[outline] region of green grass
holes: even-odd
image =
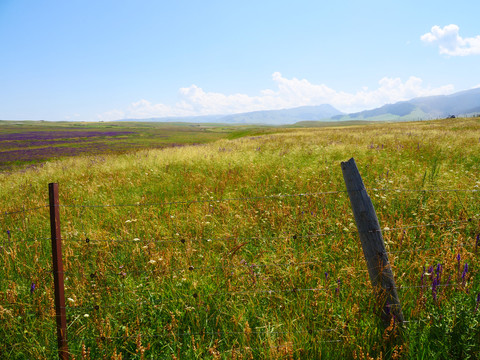
[[[40,166],[49,160],[84,154],[96,155],[113,154],[119,154],[146,149],[183,146],[187,145],[208,143],[225,138],[237,138],[253,134],[263,134],[274,130],[261,126],[230,126],[222,124],[166,123],[118,122],[98,123],[88,122],[75,123],[69,122],[0,121],[0,171],[9,171],[30,166]],[[60,131],[67,132],[65,137],[53,139],[47,144],[39,139],[11,140],[2,138],[13,135],[30,133],[34,132],[38,134],[53,134]],[[98,136],[88,137],[74,135],[78,132],[98,132]],[[117,135],[108,135],[112,132],[123,132]]]
[[[476,300],[480,291],[476,237],[480,232],[479,192],[434,190],[480,189],[480,119],[459,119],[440,121],[306,129],[275,129],[275,133],[257,134],[259,130],[216,128],[225,138],[199,146],[138,150],[133,152],[75,157],[47,162],[40,168],[1,174],[0,204],[2,212],[25,211],[1,216],[0,317],[4,325],[0,329],[0,357],[13,359],[56,358],[56,346],[49,234],[47,183],[59,182],[60,195],[67,306],[69,348],[76,359],[149,359],[166,358],[189,359],[236,359],[395,358],[416,359],[479,358],[480,317]],[[402,337],[394,327],[384,330],[375,314],[376,305],[342,177],[340,162],[354,157],[376,208],[393,268],[406,321]],[[424,289],[421,282],[423,267],[442,265],[441,284],[434,300],[431,285],[436,273],[424,275]],[[462,280],[465,262],[469,268]],[[37,286],[31,294],[31,282]]]

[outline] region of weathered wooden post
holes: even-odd
[[[64,284],[64,277],[62,257],[60,223],[58,185],[57,183],[49,183],[49,196],[50,218],[51,231],[52,251],[55,298],[55,305],[57,329],[57,337],[59,357],[61,360],[65,360],[69,359],[68,348],[66,334],[66,314],[65,307]]]
[[[398,296],[392,271],[389,262],[377,216],[370,198],[368,195],[354,159],[352,157],[349,161],[341,163],[342,172],[350,200],[368,269],[370,279],[374,288],[377,292],[379,304],[383,306],[381,313],[381,317],[385,326],[389,325],[393,316],[396,322],[403,324],[404,320]]]

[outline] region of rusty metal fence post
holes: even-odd
[[[392,317],[401,324],[405,321],[404,320],[392,270],[388,258],[382,234],[376,213],[371,200],[368,195],[354,159],[352,157],[349,161],[341,163],[342,172],[350,200],[364,254],[367,264],[369,275],[372,284],[377,293],[377,300],[382,307],[380,315],[386,327],[390,324]]]
[[[58,183],[49,183],[49,197],[50,219],[53,267],[55,298],[55,304],[57,331],[58,351],[60,360],[65,360],[69,359],[69,356],[66,333],[66,315],[65,306],[64,283],[64,275],[62,257],[60,222],[59,206]]]

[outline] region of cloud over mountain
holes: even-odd
[[[421,40],[426,43],[438,44],[440,54],[443,54],[451,56],[459,56],[476,55],[480,54],[480,36],[464,38],[459,35],[460,26],[453,24],[442,27],[436,25],[431,28],[431,31],[421,36]]]
[[[178,89],[178,101],[173,105],[152,102],[144,99],[134,102],[122,109],[113,109],[98,116],[99,120],[116,120],[124,118],[144,118],[182,116],[194,116],[220,114],[230,114],[268,110],[274,110],[306,106],[315,106],[323,104],[329,104],[344,112],[354,112],[420,96],[426,96],[452,93],[454,89],[452,85],[433,88],[424,85],[422,79],[412,76],[405,81],[399,78],[384,77],[378,83],[378,88],[371,90],[365,87],[354,93],[349,93],[333,89],[324,84],[314,84],[306,79],[286,78],[279,72],[274,72],[272,78],[277,87],[270,89],[262,90],[259,95],[253,96],[246,94],[226,94],[207,91],[196,85]]]

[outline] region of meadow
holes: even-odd
[[[0,256],[3,266],[0,270],[0,359],[57,359],[47,184],[59,183],[65,283],[68,346],[72,358],[79,359],[438,359],[480,358],[480,292],[478,250],[480,243],[480,118],[468,118],[405,123],[388,123],[318,128],[208,128],[193,137],[185,133],[185,142],[171,136],[168,140],[183,146],[163,146],[160,130],[145,129],[143,145],[130,150],[127,145],[117,152],[86,153],[41,162],[41,166],[26,167],[19,161],[0,174]],[[376,313],[378,306],[368,275],[339,163],[354,157],[377,212],[396,282],[406,323],[383,327]],[[89,131],[140,132],[124,125],[106,129],[107,123]],[[100,141],[116,142],[134,135],[128,133],[115,133]]]
[[[224,138],[233,138],[251,133],[264,133],[268,128],[261,126],[231,126],[219,124],[168,123],[116,122],[100,123],[81,122],[8,121],[0,121],[0,171],[6,171],[28,166],[41,166],[45,161],[73,156],[88,155],[119,154],[144,149],[174,147],[207,143]]]

